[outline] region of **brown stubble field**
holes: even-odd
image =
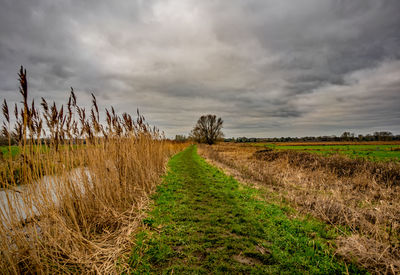
[[[234,176],[246,182],[271,190],[271,199],[287,203],[305,214],[309,214],[330,224],[342,232],[336,242],[338,254],[348,260],[354,260],[369,270],[378,273],[389,273],[398,274],[400,270],[400,203],[399,199],[400,183],[400,164],[390,162],[375,163],[360,159],[356,160],[338,155],[327,157],[304,152],[269,150],[247,144],[221,143],[213,146],[200,146],[199,151],[202,156]]]

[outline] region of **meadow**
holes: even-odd
[[[306,143],[252,143],[253,146],[256,146],[270,148],[276,150],[292,150],[301,151],[328,156],[339,154],[347,156],[351,158],[364,158],[373,161],[400,161],[400,144],[397,142],[366,142],[358,144],[354,142],[350,143],[343,142],[342,143],[326,143],[322,142],[310,144],[305,142]]]

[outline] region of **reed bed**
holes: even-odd
[[[372,273],[381,274],[400,274],[400,204],[399,200],[400,184],[399,180],[400,165],[395,163],[374,163],[363,160],[353,160],[343,156],[324,157],[304,152],[289,151],[261,150],[253,146],[224,144],[215,146],[200,146],[200,153],[217,165],[243,180],[271,190],[279,199],[289,203],[303,213],[310,214],[336,227],[338,231],[344,233],[336,241],[338,254],[349,261],[355,261]]]
[[[132,236],[141,221],[141,213],[165,170],[167,161],[170,156],[188,145],[183,143],[176,143],[166,140],[162,132],[146,123],[144,117],[138,113],[136,119],[125,113],[119,116],[113,108],[105,110],[106,122],[101,124],[99,110],[95,96],[92,94],[92,107],[88,110],[78,106],[75,93],[72,89],[67,104],[58,106],[54,103],[50,104],[43,97],[39,109],[34,101],[28,102],[28,84],[25,70],[21,67],[19,78],[22,103],[14,106],[13,115],[4,99],[2,111],[4,116],[2,133],[10,140],[11,151],[11,139],[17,140],[21,152],[16,156],[9,154],[0,161],[0,179],[2,199],[0,203],[0,272],[5,274],[36,273],[40,274],[69,273],[97,273],[112,274],[130,270],[124,258],[133,245]]]

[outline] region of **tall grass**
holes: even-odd
[[[11,118],[11,112],[5,99],[2,108],[4,118],[2,131],[9,139],[13,138],[17,140],[20,147],[20,154],[14,157],[10,153],[0,162],[0,177],[4,198],[0,203],[0,271],[4,273],[116,273],[127,269],[122,256],[132,248],[131,235],[135,230],[140,219],[140,210],[145,207],[148,196],[154,189],[164,171],[167,159],[187,145],[167,141],[159,130],[147,124],[143,116],[138,113],[137,120],[125,113],[120,117],[113,108],[105,110],[106,122],[101,124],[99,108],[95,97],[92,93],[92,107],[88,110],[78,105],[75,93],[72,89],[67,104],[59,106],[42,98],[39,109],[34,101],[28,102],[28,86],[26,72],[21,66],[19,78],[22,103],[14,106],[15,123]]]

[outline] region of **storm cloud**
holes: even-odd
[[[400,0],[308,0],[286,1],[273,0],[223,1],[170,1],[166,0],[108,1],[0,0],[0,97],[13,101],[18,101],[16,75],[19,65],[24,65],[28,71],[31,95],[36,98],[44,96],[60,103],[65,101],[71,86],[76,90],[80,102],[88,102],[90,91],[95,93],[103,107],[113,105],[121,112],[134,113],[138,107],[149,122],[164,130],[168,136],[188,133],[199,116],[208,113],[216,114],[225,120],[225,136],[254,136],[259,137],[339,134],[344,131],[366,133],[379,130],[400,131]]]

